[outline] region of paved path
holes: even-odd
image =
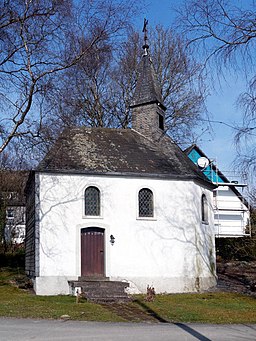
[[[220,325],[198,324],[184,324],[178,323],[174,324],[164,323],[154,324],[136,323],[110,323],[88,322],[70,321],[48,320],[0,318],[0,341],[14,341],[45,340],[49,341],[82,340],[96,341],[100,340],[109,341],[151,341],[194,341],[198,340],[203,341],[256,341],[256,325]]]

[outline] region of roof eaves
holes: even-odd
[[[125,176],[129,177],[148,178],[157,178],[179,180],[197,180],[203,182],[207,182],[205,180],[193,175],[176,175],[165,173],[152,173],[123,172],[100,171],[78,170],[67,170],[59,169],[49,170],[51,169],[46,170],[42,170],[38,169],[35,173],[56,174],[70,174],[77,175],[100,176],[114,176],[121,177]],[[217,187],[211,183],[210,184],[215,187]]]

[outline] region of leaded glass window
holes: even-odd
[[[153,198],[153,194],[151,190],[146,188],[144,188],[139,191],[139,217],[153,217],[154,215]]]
[[[208,221],[208,206],[207,199],[205,194],[203,194],[201,200],[201,210],[202,218],[202,222],[207,223]]]
[[[85,215],[88,216],[100,216],[100,192],[98,188],[93,186],[89,186],[85,191]]]

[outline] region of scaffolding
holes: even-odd
[[[247,180],[245,176],[229,171],[224,173],[229,175],[227,177],[218,170],[216,159],[210,159],[208,165],[202,170],[208,178],[210,178],[212,183],[217,186],[213,193],[213,203],[214,217],[215,233],[216,237],[240,237],[251,236],[250,209],[248,202],[245,197],[246,197],[245,189],[247,188]],[[238,191],[237,187],[242,190],[242,194]]]

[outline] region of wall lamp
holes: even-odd
[[[114,245],[115,241],[115,237],[112,235],[110,235],[110,242],[112,246]]]

